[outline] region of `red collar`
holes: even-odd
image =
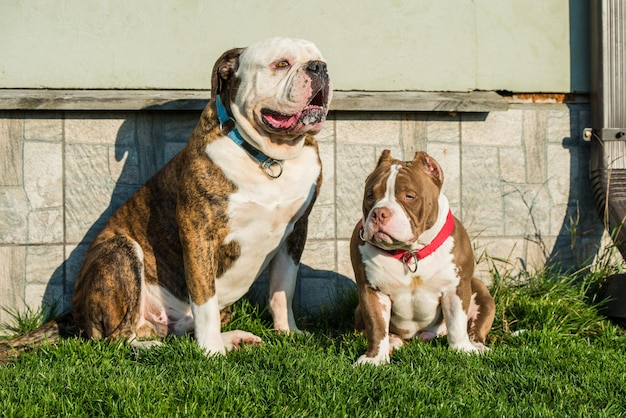
[[[412,259],[416,262],[430,255],[438,249],[443,244],[446,239],[452,235],[454,228],[455,220],[451,211],[449,211],[445,223],[439,232],[431,242],[419,250],[386,250],[376,246],[378,248],[386,252],[392,257],[403,261],[407,266]],[[360,221],[360,227],[362,230],[362,221]],[[371,245],[375,245],[370,242]]]

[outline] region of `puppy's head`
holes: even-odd
[[[327,73],[326,62],[315,45],[308,41],[285,38],[271,38],[243,49],[239,48],[225,52],[215,64],[212,76],[212,96],[219,95],[234,119],[239,130],[246,140],[272,158],[281,160],[295,158],[299,153],[304,143],[304,136],[308,134],[315,135],[322,129],[332,96],[332,86]]]
[[[412,248],[422,233],[434,225],[438,216],[438,200],[443,182],[443,171],[437,162],[425,152],[417,152],[412,161],[400,161],[392,158],[389,150],[384,150],[375,169],[366,180],[363,202],[363,239],[379,247],[390,250]]]

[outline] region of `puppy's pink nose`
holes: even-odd
[[[374,221],[380,225],[382,226],[386,224],[390,218],[391,217],[391,213],[389,209],[385,207],[382,207],[374,209],[372,216]]]

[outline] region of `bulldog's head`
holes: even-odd
[[[322,129],[332,96],[332,89],[325,61],[320,52],[313,43],[303,40],[284,38],[272,38],[252,45],[246,48],[240,48],[227,51],[215,64],[212,76],[212,96],[220,95],[222,101],[232,115],[240,132],[247,141],[270,157],[279,160],[294,158],[298,155],[304,143],[303,139],[306,134],[315,135]]]
[[[384,150],[375,169],[366,180],[363,203],[363,239],[381,248],[388,250],[414,248],[421,234],[431,228],[438,218],[438,201],[443,181],[443,171],[437,162],[425,152],[417,152],[412,161],[404,162],[392,158],[389,150]]]

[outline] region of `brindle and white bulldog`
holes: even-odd
[[[73,317],[82,332],[90,338],[122,338],[135,341],[173,334],[193,333],[199,345],[209,354],[224,353],[244,343],[259,344],[261,338],[244,331],[221,332],[220,313],[244,295],[261,272],[269,265],[270,292],[269,305],[277,331],[298,332],[291,306],[297,272],[307,233],[307,217],[321,186],[321,164],[314,135],[323,128],[332,94],[326,63],[317,47],[308,41],[273,37],[243,49],[228,50],[215,63],[212,75],[212,96],[185,148],[178,154],[117,210],[90,246],[77,279],[73,299]]]
[[[357,283],[359,302],[355,312],[356,328],[364,332],[368,342],[367,350],[356,363],[384,364],[389,362],[391,352],[413,337],[426,341],[447,333],[450,346],[455,349],[468,352],[481,352],[486,350],[485,343],[494,318],[495,304],[485,285],[473,275],[475,262],[469,237],[461,223],[452,215],[447,198],[442,194],[443,172],[439,164],[425,152],[418,152],[412,161],[404,162],[392,158],[388,149],[382,153],[375,170],[366,179],[363,203],[363,218],[355,227],[351,240],[351,257]]]

